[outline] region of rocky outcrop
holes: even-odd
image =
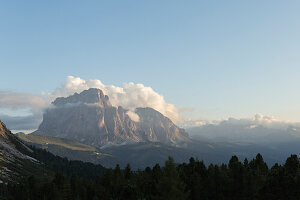
[[[66,98],[57,98],[52,104],[53,106],[44,112],[43,121],[39,127],[39,128],[34,134],[46,135],[50,136],[73,139],[83,143],[97,147],[101,147],[119,144],[145,142],[159,142],[176,145],[189,140],[187,133],[182,129],[178,128],[171,120],[163,116],[162,114],[151,108],[139,108],[135,110],[140,119],[138,122],[132,120],[127,113],[129,111],[121,107],[115,107],[111,105],[108,96],[104,95],[100,89],[91,88],[80,93],[81,94],[76,93],[73,95]]]

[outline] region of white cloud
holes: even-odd
[[[265,143],[271,143],[291,141],[295,140],[300,138],[300,123],[276,119],[275,117],[265,116],[258,114],[251,118],[240,118],[242,119],[230,118],[224,120],[209,122],[208,121],[204,123],[199,126],[194,126],[187,129],[188,133],[193,136],[200,136],[207,139],[215,141],[238,142]]]
[[[257,126],[262,126],[267,128],[280,129],[285,129],[289,127],[290,126],[299,126],[299,123],[291,122],[293,121],[281,120],[276,118],[272,116],[265,116],[261,114],[256,114],[254,117],[250,118],[243,118],[237,119],[233,118],[229,118],[226,120],[221,121],[218,123],[223,124],[242,125],[248,125],[252,127]]]
[[[189,119],[191,120],[186,120],[178,124],[181,127],[185,128],[198,127],[203,126],[209,123],[212,123],[207,121],[208,120],[197,120]]]
[[[188,127],[197,127],[209,125],[230,125],[245,126],[249,125],[249,128],[251,125],[251,128],[261,126],[268,128],[281,129],[285,129],[289,127],[290,126],[299,126],[300,128],[300,123],[295,122],[286,120],[281,120],[276,118],[272,116],[267,116],[260,114],[256,114],[254,117],[250,118],[233,118],[231,117],[227,119],[223,120],[217,120],[211,121],[205,120],[199,119],[201,120],[188,120],[183,122],[181,126]]]
[[[27,130],[36,129],[41,122],[42,118],[43,109],[49,105],[45,99],[40,96],[28,93],[20,93],[8,91],[0,91],[0,119],[6,124],[9,129],[21,130],[22,129]],[[13,116],[10,114],[14,112],[17,113]],[[5,111],[9,111],[13,111],[8,113]],[[26,111],[24,114],[24,109]],[[19,116],[16,115],[19,113]]]
[[[0,91],[0,108],[2,108],[14,110],[18,110],[26,108],[29,108],[32,113],[40,113],[43,108],[47,107],[47,102],[40,96],[28,93],[20,93],[8,91]]]
[[[137,114],[134,112],[130,110],[126,113],[131,119],[132,120],[136,122],[139,122],[140,118],[139,118],[138,114]]]

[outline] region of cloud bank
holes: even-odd
[[[36,129],[42,120],[42,111],[50,104],[41,96],[28,93],[21,93],[9,91],[0,91],[0,108],[8,109],[17,112],[23,109],[28,109],[29,114],[26,116],[12,116],[0,113],[0,119],[6,124],[9,129],[14,130],[31,130]]]
[[[12,110],[29,109],[31,114],[27,116],[16,117],[0,114],[0,119],[2,118],[5,123],[7,123],[9,128],[17,130],[20,129],[36,129],[42,119],[42,114],[44,109],[50,106],[52,101],[53,101],[58,97],[65,97],[72,95],[76,92],[79,93],[90,88],[98,88],[102,90],[104,94],[108,95],[113,106],[121,106],[124,108],[129,110],[127,113],[129,117],[136,122],[139,121],[138,115],[134,112],[137,107],[150,107],[160,112],[175,122],[178,122],[183,119],[180,117],[179,110],[175,105],[167,103],[162,95],[154,91],[151,87],[147,87],[142,84],[124,83],[122,87],[111,85],[106,85],[101,82],[101,80],[85,80],[78,77],[68,76],[63,84],[53,92],[48,93],[42,92],[42,95],[36,95],[28,93],[20,93],[8,91],[0,91],[0,108],[3,108]]]
[[[248,126],[254,128],[252,127],[262,126],[268,128],[275,129],[279,129],[283,130],[291,126],[293,126],[300,127],[300,123],[286,120],[281,120],[276,118],[272,116],[267,116],[260,114],[256,114],[254,117],[250,118],[233,118],[231,117],[227,119],[223,120],[216,120],[212,121],[204,120],[194,120],[184,121],[183,126],[192,128],[193,127],[198,127],[211,125],[218,126],[232,125],[239,126]]]
[[[48,103],[41,97],[40,96],[28,93],[20,93],[8,91],[0,91],[0,108],[4,108],[13,110],[17,110],[27,108],[29,108],[31,113],[40,113],[41,109],[47,107]]]
[[[280,120],[274,117],[270,116],[265,116],[260,114],[256,114],[253,118],[248,118],[240,119],[230,118],[227,120],[221,121],[220,125],[221,124],[225,124],[240,125],[250,125],[252,128],[256,126],[263,126],[269,128],[275,129],[279,129],[283,130],[286,129],[291,126],[300,126],[300,124],[298,123],[293,122],[285,120]]]
[[[210,122],[204,122],[199,126],[195,126],[186,130],[193,136],[215,141],[228,142],[235,142],[268,143],[275,143],[299,140],[300,138],[300,123],[276,119],[275,117],[265,116],[258,114],[251,118],[245,118],[241,119],[229,118],[225,120]]]

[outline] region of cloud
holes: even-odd
[[[262,126],[267,128],[278,129],[282,129],[282,130],[286,129],[291,126],[300,126],[300,124],[291,121],[283,120],[278,119],[272,116],[265,116],[261,114],[256,114],[254,117],[250,118],[240,118],[242,119],[229,118],[226,120],[220,121],[219,124],[221,124],[226,125],[224,124],[241,125],[246,126],[248,125],[253,127],[256,126]]]
[[[194,126],[187,129],[188,133],[193,136],[201,136],[199,137],[215,141],[230,142],[236,142],[267,143],[275,143],[298,140],[300,139],[300,123],[276,119],[275,117],[265,116],[258,114],[251,118],[240,118],[242,119],[230,118],[224,120],[209,122],[208,121],[204,123],[199,126]]]
[[[208,124],[209,122],[205,120],[196,120],[190,119],[192,120],[186,120],[178,124],[179,126],[185,128],[198,127]]]
[[[139,115],[134,112],[130,110],[126,113],[131,119],[132,120],[136,122],[139,122],[140,120],[139,116],[137,116]]]
[[[252,127],[262,126],[267,128],[280,129],[285,129],[291,126],[299,126],[300,128],[300,123],[286,120],[281,120],[276,118],[272,116],[267,116],[260,114],[256,114],[254,117],[250,118],[233,118],[231,117],[227,119],[223,120],[216,120],[212,121],[206,120],[201,119],[199,120],[194,119],[185,121],[182,124],[183,126],[188,127],[197,127],[210,125],[214,125],[218,126],[223,125],[247,126],[248,125]]]
[[[22,93],[24,92],[19,93],[10,91],[0,91],[0,108],[2,108],[15,111],[17,113],[21,110],[28,109],[29,113],[27,116],[11,116],[4,114],[0,114],[0,118],[6,125],[10,130],[31,130],[36,129],[42,120],[42,116],[43,110],[50,104],[45,99],[40,96],[28,93]]]
[[[45,99],[44,99],[40,96],[28,93],[20,93],[8,91],[0,91],[0,108],[4,108],[14,110],[24,109],[25,108],[29,108],[32,113],[40,113],[43,108],[47,107],[48,104]]]
[[[65,82],[62,86],[58,88],[52,93],[47,94],[48,98],[52,101],[58,97],[66,97],[75,93],[76,92],[81,92],[84,90],[91,88],[98,88],[102,90],[105,94],[109,96],[110,102],[115,106],[122,106],[123,108],[131,110],[131,116],[133,111],[139,107],[150,107],[160,112],[175,122],[178,122],[183,119],[180,117],[179,110],[175,105],[167,103],[162,95],[154,91],[151,87],[147,87],[142,84],[135,84],[131,82],[129,83],[124,83],[122,87],[115,86],[111,85],[106,85],[101,82],[101,80],[85,80],[78,77],[68,76]]]

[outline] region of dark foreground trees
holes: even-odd
[[[138,199],[169,200],[183,200],[185,199],[198,200],[279,200],[300,199],[300,166],[298,157],[295,155],[290,156],[282,166],[277,164],[270,168],[270,170],[259,153],[254,160],[248,161],[247,159],[242,162],[235,156],[232,157],[227,165],[211,165],[207,166],[201,161],[191,158],[189,162],[177,165],[171,157],[167,160],[164,167],[157,165],[152,168],[147,168],[144,170],[132,171],[129,165],[122,171],[118,165],[115,169],[107,169],[104,175],[100,174],[98,178],[96,173],[93,178],[88,178],[76,175],[75,173],[71,176],[61,173],[57,173],[52,181],[42,183],[37,181],[38,179],[32,176],[22,181],[16,185],[2,185],[0,189],[1,194],[7,199],[29,200],[57,200],[63,199],[66,200],[105,200],[116,199],[133,200]]]

